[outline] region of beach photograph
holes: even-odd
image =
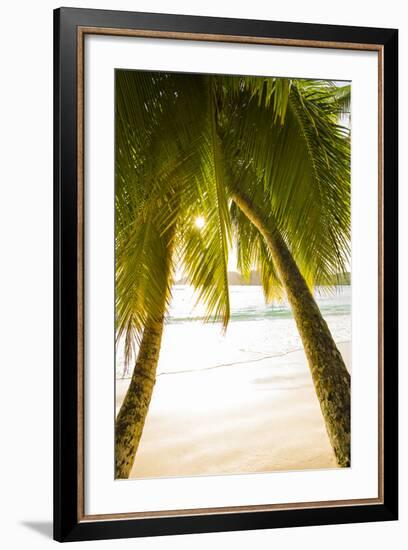
[[[116,69],[115,76],[115,409],[114,477],[119,480],[346,468],[351,466],[351,314],[352,308],[350,140],[351,136],[350,83],[285,77],[178,73]]]

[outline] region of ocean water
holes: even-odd
[[[158,376],[177,373],[220,368],[240,364],[256,363],[270,357],[280,356],[302,348],[302,344],[287,302],[266,304],[261,286],[230,286],[231,318],[227,329],[224,333],[220,322],[204,322],[205,309],[202,304],[196,304],[196,296],[191,287],[184,285],[175,285],[172,290],[172,299],[169,313],[164,331],[158,369]],[[351,341],[351,286],[338,286],[333,289],[319,288],[315,289],[315,298],[336,342]],[[123,357],[123,343],[119,342],[116,354],[116,377],[121,378],[130,376],[133,364],[125,368]]]

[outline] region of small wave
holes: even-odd
[[[158,374],[157,377],[165,375],[169,375],[198,372],[212,370],[227,367],[233,367],[233,366],[251,363],[255,363],[270,359],[286,356],[294,352],[303,351],[303,348],[297,347],[281,353],[270,354],[266,354],[261,357],[239,361],[235,361],[231,362],[218,364],[206,367],[192,369],[188,369],[173,371],[165,371]],[[349,340],[345,340],[336,342],[336,344],[341,344],[350,342]],[[250,350],[246,350],[247,352],[256,353],[262,353],[260,352],[253,352]]]
[[[192,373],[211,370],[239,365],[255,363],[274,358],[283,357],[295,352],[303,351],[303,348],[296,347],[280,353],[264,354],[261,352],[250,350],[241,350],[247,353],[255,353],[263,356],[256,358],[217,364],[206,367],[189,369],[183,369],[175,371],[164,371],[157,374],[157,377],[171,375]],[[116,380],[126,380],[131,378],[131,376],[118,376]],[[336,341],[336,344],[344,344],[349,342],[351,340],[344,340],[340,341]]]

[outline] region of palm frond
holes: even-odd
[[[319,87],[303,82],[299,86],[295,80],[291,86],[284,126],[276,123],[272,105],[267,109],[252,101],[245,104],[245,111],[234,115],[235,119],[225,136],[228,158],[234,158],[235,183],[256,191],[258,204],[272,214],[275,222],[288,244],[306,279],[310,281],[332,279],[333,274],[344,271],[349,257],[350,229],[350,159],[348,130],[337,124],[338,110],[332,86]]]
[[[116,308],[118,338],[125,337],[127,357],[131,355],[132,347],[142,331],[148,317],[163,315],[162,289],[166,287],[166,301],[168,305],[176,257],[183,263],[187,276],[206,305],[209,316],[222,320],[225,327],[229,318],[229,300],[227,276],[228,251],[230,238],[228,202],[215,130],[214,89],[211,79],[199,76],[187,80],[181,76],[155,73],[144,79],[139,73],[127,71],[124,78],[117,79],[116,148]],[[193,221],[198,214],[207,220],[202,231],[198,233]],[[169,235],[174,235],[170,254]],[[138,124],[144,125],[139,133]]]

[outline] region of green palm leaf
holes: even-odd
[[[198,291],[198,299],[203,300],[207,307],[208,317],[222,320],[225,327],[229,317],[229,301],[227,271],[230,234],[228,202],[219,141],[216,131],[216,113],[213,100],[214,86],[210,78],[198,76],[187,81],[178,75],[152,74],[150,83],[137,72],[132,71],[117,80],[117,102],[116,208],[116,294],[117,336],[126,338],[127,359],[131,356],[133,342],[140,336],[148,315],[153,317],[161,315],[161,303],[159,289],[163,284],[162,277],[168,277],[168,304],[171,294],[171,287],[176,259],[184,269],[188,279]],[[205,226],[200,232],[193,221],[199,215],[205,219]],[[170,260],[168,235],[174,235]],[[137,124],[145,124],[143,129],[139,134]]]
[[[264,107],[248,97],[243,103],[241,112],[235,110],[225,135],[226,154],[234,163],[233,168],[235,185],[241,185],[246,192],[251,189],[259,205],[268,210],[288,244],[305,277],[310,282],[332,280],[334,273],[345,271],[349,257],[350,227],[350,199],[349,134],[347,129],[338,125],[339,108],[335,97],[336,87],[327,85],[319,87],[306,81],[295,81],[291,83],[287,109],[283,126],[275,117],[273,106]]]

